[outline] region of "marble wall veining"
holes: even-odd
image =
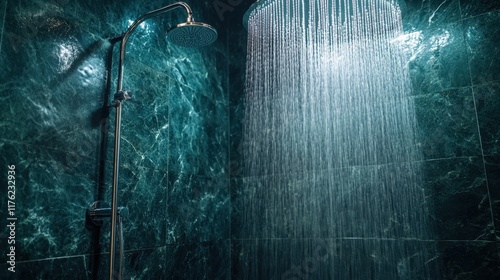
[[[85,218],[86,209],[96,200],[109,207],[112,168],[115,110],[110,106],[116,86],[118,46],[108,40],[121,35],[139,15],[171,3],[163,1],[77,1],[61,0],[7,1],[0,4],[0,92],[0,154],[2,186],[6,186],[7,165],[16,165],[16,273],[9,272],[6,255],[8,232],[4,225],[0,232],[1,252],[0,279],[106,279],[108,271],[109,221],[104,221],[103,227],[93,227]],[[119,206],[128,206],[130,214],[124,221],[125,261],[125,279],[229,279],[229,250],[228,111],[228,65],[224,24],[218,17],[211,1],[189,1],[196,19],[213,25],[219,31],[219,40],[212,46],[199,49],[186,49],[169,44],[164,37],[167,28],[186,20],[181,9],[142,23],[130,38],[125,61],[124,88],[133,92],[133,99],[124,103],[122,118],[121,159],[119,186]],[[7,218],[7,191],[1,187],[0,217],[3,225]]]

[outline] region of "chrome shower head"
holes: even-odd
[[[212,44],[217,38],[217,31],[211,26],[207,24],[199,22],[188,21],[184,23],[179,24],[174,27],[167,32],[167,37],[169,41],[177,45],[184,47],[203,47]]]

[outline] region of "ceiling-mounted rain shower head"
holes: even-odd
[[[199,22],[193,22],[189,21],[184,23],[179,24],[174,27],[167,32],[167,37],[169,41],[177,45],[184,47],[203,47],[212,44],[217,39],[218,35],[216,30],[211,26],[207,24]]]
[[[352,0],[348,1],[330,0],[328,6],[330,14],[336,13],[336,17],[345,19],[353,13],[353,6],[357,5],[359,7],[362,2],[366,6],[374,4],[381,9],[386,11],[397,9],[401,12],[405,12],[406,8],[405,0]],[[263,8],[281,0],[256,0],[250,7],[244,15],[243,22],[244,27],[248,30],[248,23],[250,15],[256,10]],[[302,14],[293,15],[293,6],[298,4],[301,7],[306,11],[308,11],[310,5],[314,6],[315,0],[302,0],[298,1],[283,1],[282,5],[288,6],[290,11],[287,16],[297,16],[301,18]],[[333,12],[333,7],[336,7],[336,12]],[[307,13],[303,13],[307,18]]]

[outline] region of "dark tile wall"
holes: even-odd
[[[7,188],[1,188],[0,217],[3,226],[0,232],[0,279],[106,279],[108,273],[109,221],[104,221],[102,227],[94,227],[86,221],[85,212],[92,202],[101,201],[102,207],[110,207],[115,109],[109,106],[116,87],[118,47],[108,40],[123,33],[137,17],[151,10],[166,5],[170,1],[80,1],[58,0],[13,1],[7,0],[0,3],[0,101],[0,169],[3,186],[7,186],[7,165],[16,165],[16,274],[7,271],[8,230],[5,226],[7,215]],[[211,1],[189,1],[196,20],[214,25],[219,32],[219,40],[212,46],[199,49],[186,49],[169,44],[164,37],[166,30],[175,23],[185,21],[183,10],[176,10],[161,17],[148,20],[135,31],[128,42],[124,76],[124,88],[132,92],[134,98],[123,105],[121,156],[118,205],[128,207],[130,215],[124,219],[125,261],[125,279],[228,279],[230,274],[228,148],[228,62],[225,27]]]
[[[341,195],[332,196],[323,187],[333,185],[323,181],[320,173],[295,173],[269,176],[247,177],[241,163],[242,131],[245,106],[244,95],[244,65],[246,57],[246,33],[238,23],[249,5],[238,6],[229,32],[238,38],[229,42],[230,60],[230,144],[232,267],[232,279],[498,279],[500,263],[500,203],[499,116],[498,56],[499,47],[500,1],[448,0],[407,0],[403,18],[404,32],[401,41],[407,52],[417,116],[418,140],[425,160],[417,163],[422,173],[422,184],[432,237],[424,241],[395,242],[392,247],[372,239],[335,239],[335,224],[344,225],[342,221],[330,221],[328,201],[336,199]],[[381,248],[391,248],[403,253],[399,256],[392,256],[387,252],[380,252]],[[278,212],[269,212],[268,204],[280,205]],[[286,194],[276,194],[275,185],[287,190]],[[389,257],[398,259],[396,267],[386,262]],[[411,266],[423,260],[427,265],[422,267]],[[345,176],[338,179],[349,181],[350,172],[345,172]],[[322,194],[311,198],[315,191]]]
[[[500,156],[496,155],[494,156],[486,156],[485,158],[486,170],[486,174],[488,182],[490,193],[490,197],[492,205],[492,212],[493,212],[496,235],[499,236],[500,234],[500,226],[497,225],[500,223],[500,179],[499,175],[500,171]]]
[[[477,116],[479,124],[479,129],[482,142],[482,147],[485,155],[496,155],[500,154],[500,127],[496,120],[500,119],[500,113],[498,109],[500,105],[500,99],[499,95],[500,89],[500,84],[497,82],[489,82],[474,87],[474,95],[477,112]]]
[[[465,157],[463,158],[453,158],[437,160],[431,160],[424,163],[425,185],[427,198],[426,199],[432,208],[431,215],[433,222],[435,234],[438,240],[495,240],[494,226],[492,222],[491,211],[487,185],[483,167],[483,161],[481,157]]]
[[[455,158],[459,157],[481,155],[481,147],[474,104],[474,99],[471,87],[460,87],[462,88],[451,89],[425,94],[416,95],[414,99],[416,109],[417,125],[417,135],[420,146],[425,159]]]

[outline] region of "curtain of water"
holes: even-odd
[[[271,177],[259,188],[267,188],[261,200],[250,202],[243,215],[250,236],[270,237],[319,238],[374,240],[421,240],[429,238],[425,217],[424,198],[418,161],[422,159],[415,136],[415,113],[411,97],[411,84],[404,54],[394,39],[402,33],[401,13],[396,3],[390,0],[301,0],[277,1],[263,3],[251,13],[248,23],[248,49],[246,79],[246,107],[242,150],[245,175]],[[286,233],[275,229],[279,223],[287,225]],[[398,268],[398,277],[405,273]],[[262,216],[262,211],[270,215]]]

